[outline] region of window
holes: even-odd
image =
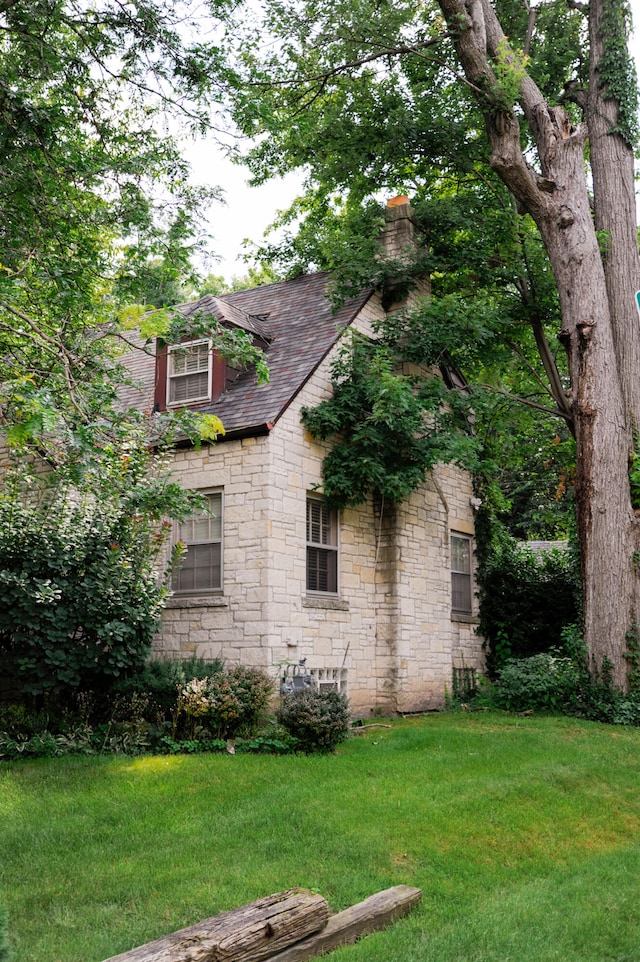
[[[306,584],[308,591],[319,592],[337,593],[337,513],[329,510],[322,498],[308,497],[307,502],[307,574]]]
[[[178,525],[178,538],[187,546],[179,567],[173,574],[173,589],[177,592],[200,592],[222,590],[222,493],[205,494],[207,506]]]
[[[168,358],[168,404],[179,404],[192,401],[209,399],[211,395],[211,353],[209,341],[203,340],[170,348]]]
[[[451,550],[452,611],[472,613],[471,547],[471,539],[467,535],[451,534],[450,540]]]

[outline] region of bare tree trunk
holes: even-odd
[[[586,127],[574,128],[564,109],[547,105],[535,83],[526,74],[520,87],[520,102],[536,140],[539,169],[534,171],[522,154],[517,114],[500,100],[499,84],[488,58],[504,55],[506,39],[489,0],[481,0],[486,48],[476,40],[480,32],[468,15],[463,0],[438,0],[453,34],[458,56],[468,81],[474,86],[485,120],[491,148],[491,164],[519,203],[535,220],[547,250],[559,293],[563,326],[560,336],[568,355],[572,389],[571,399],[577,446],[576,496],[585,608],[585,639],[597,668],[605,657],[612,663],[615,684],[626,685],[625,637],[635,611],[634,532],[636,524],[631,507],[628,471],[634,412],[640,413],[638,375],[640,368],[640,334],[627,307],[636,309],[622,278],[635,255],[631,284],[637,283],[637,240],[630,226],[629,207],[634,214],[632,179],[629,185],[629,159],[616,143],[606,143],[601,130],[596,153],[601,152],[598,186],[603,222],[611,232],[615,253],[605,275],[584,174]],[[613,228],[620,207],[625,207],[624,226]],[[601,109],[594,99],[592,113]],[[595,8],[602,0],[592,0]]]

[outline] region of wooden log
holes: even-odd
[[[406,915],[421,901],[422,893],[420,889],[402,885],[398,885],[373,895],[362,902],[332,916],[325,927],[319,932],[311,935],[270,957],[268,962],[302,962],[332,951],[340,946],[354,942],[363,936],[379,930],[396,920]]]
[[[195,924],[132,950],[110,958],[104,962],[260,962],[297,941],[321,930],[326,924],[330,914],[328,905],[324,897],[299,889],[291,889],[264,898]]]

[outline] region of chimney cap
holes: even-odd
[[[393,198],[392,198],[387,201],[387,207],[394,208],[392,207],[408,206],[410,202],[409,203],[409,198],[405,195],[399,195]]]

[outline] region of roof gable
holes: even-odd
[[[208,295],[179,309],[187,316],[199,312],[203,315],[210,314],[220,321],[242,328],[263,342],[270,373],[269,383],[257,386],[252,370],[244,372],[232,382],[216,401],[196,405],[198,411],[215,414],[222,420],[228,437],[268,430],[279,418],[336,342],[342,332],[355,318],[371,295],[371,290],[350,300],[335,312],[327,295],[331,281],[327,274],[317,273],[216,297]]]

